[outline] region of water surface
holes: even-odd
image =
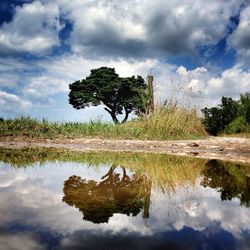
[[[39,149],[10,150],[0,149],[0,243],[1,249],[249,249],[250,243],[250,166],[223,162],[215,160],[205,160],[162,155],[140,154],[90,153],[86,154]]]

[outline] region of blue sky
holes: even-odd
[[[86,121],[95,119],[110,120],[109,116],[101,107],[82,110],[75,110],[68,103],[69,83],[85,78],[89,74],[91,69],[103,66],[115,67],[117,72],[122,76],[141,75],[145,78],[152,69],[155,80],[155,95],[159,103],[171,97],[200,107],[209,106],[217,104],[222,96],[230,96],[237,99],[241,93],[250,92],[250,1],[246,0],[209,1],[201,0],[153,0],[123,0],[119,1],[109,0],[51,0],[1,0],[0,5],[0,117],[13,117],[21,114],[39,118],[45,117],[50,120],[63,121]]]

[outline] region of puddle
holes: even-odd
[[[248,249],[250,242],[250,166],[213,160],[207,160],[163,155],[159,154],[99,153],[80,153],[47,149],[22,149],[14,150],[0,149],[0,241],[1,249]]]

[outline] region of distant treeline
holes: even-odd
[[[203,124],[205,125],[207,132],[213,135],[217,135],[221,133],[229,133],[227,134],[236,133],[250,133],[250,93],[246,93],[240,95],[240,100],[233,100],[232,98],[224,97],[221,98],[221,104],[215,107],[202,109],[204,116]]]

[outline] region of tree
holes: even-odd
[[[107,173],[102,177],[100,182],[93,180],[89,180],[83,179],[79,176],[74,175],[64,182],[64,194],[63,201],[69,205],[78,208],[83,214],[83,219],[95,223],[107,223],[114,213],[118,213],[135,216],[143,209],[143,218],[149,218],[149,210],[151,190],[151,181],[145,176],[141,174],[134,174],[131,176],[127,175],[126,169],[122,166],[122,174],[115,172],[117,166],[113,164]]]
[[[225,129],[227,125],[228,125],[237,117],[238,107],[238,103],[231,98],[223,97],[221,99],[221,103],[218,107],[206,108],[202,109],[202,111],[204,115],[204,120],[203,122],[208,132],[213,135],[217,135],[217,134]]]
[[[144,80],[141,76],[123,77],[119,77],[114,68],[102,67],[97,69],[92,69],[90,75],[81,81],[77,81],[69,85],[70,90],[69,97],[69,102],[74,108],[78,109],[82,109],[86,107],[92,106],[105,105],[105,109],[111,116],[115,124],[119,122],[117,118],[117,114],[123,114],[125,111],[125,116],[122,122],[123,123],[127,121],[129,114],[133,111],[137,114],[145,111],[144,98],[147,93],[147,87]]]

